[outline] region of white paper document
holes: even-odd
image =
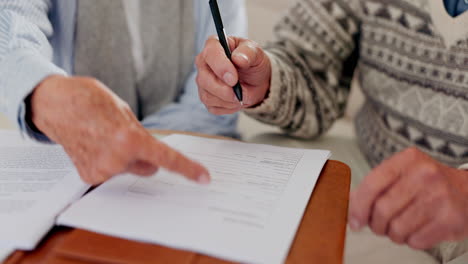
[[[176,135],[167,137],[163,141],[206,166],[210,171],[212,178],[211,184],[206,186],[198,185],[170,172],[162,170],[152,177],[145,178],[129,175],[115,177],[87,195],[67,209],[58,219],[58,224],[81,228],[105,234],[177,248],[191,250],[201,253],[235,261],[253,263],[280,263],[285,260],[306,206],[322,168],[330,155],[328,151],[293,149]]]
[[[0,131],[0,248],[13,248],[27,250],[33,249],[45,234],[54,226],[56,216],[70,203],[75,199],[80,197],[89,188],[80,179],[71,162],[61,147],[54,145],[46,145],[23,140],[17,131]]]

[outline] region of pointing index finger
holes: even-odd
[[[207,184],[210,182],[210,178],[208,170],[200,164],[190,159],[184,155],[165,144],[155,139],[150,134],[145,142],[143,142],[140,154],[140,158],[150,163],[155,166],[159,166],[174,172],[179,173],[190,180],[195,181],[201,184]]]

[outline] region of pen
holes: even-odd
[[[210,0],[209,2],[211,11],[219,40],[225,52],[228,59],[232,61],[231,57],[232,57],[231,51],[229,45],[227,37],[222,20],[218,5],[217,0]],[[241,105],[243,105],[243,101],[242,88],[239,82],[233,87],[233,89],[235,94],[238,100],[240,101]]]

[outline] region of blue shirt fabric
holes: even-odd
[[[15,122],[23,133],[37,140],[43,141],[47,138],[30,130],[25,121],[25,107],[24,100],[42,80],[48,76],[56,74],[65,75],[72,75],[74,62],[74,33],[76,22],[76,0],[1,0],[0,5],[0,112],[6,114],[9,119]],[[195,81],[196,71],[195,65],[193,70],[185,85],[183,94],[177,102],[172,103],[153,115],[145,118],[142,122],[148,128],[190,131],[231,136],[236,136],[237,115],[223,116],[215,116],[210,114],[199,100]],[[230,34],[245,37],[247,33],[246,13],[244,0],[221,0],[220,5],[227,30]],[[208,37],[216,33],[212,20],[208,4],[202,0],[194,0],[196,47],[195,54],[201,52]]]
[[[453,17],[455,17],[463,13],[467,10],[468,10],[468,0],[444,0],[444,3],[448,13]]]

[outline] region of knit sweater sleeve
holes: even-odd
[[[272,63],[272,77],[269,95],[259,106],[246,110],[247,114],[260,121],[280,127],[287,133],[293,136],[304,138],[310,138],[318,136],[327,131],[335,120],[343,115],[352,77],[358,59],[357,39],[359,34],[360,16],[360,0],[300,0],[290,8],[287,14],[280,22],[275,29],[277,40],[266,47],[266,51]]]

